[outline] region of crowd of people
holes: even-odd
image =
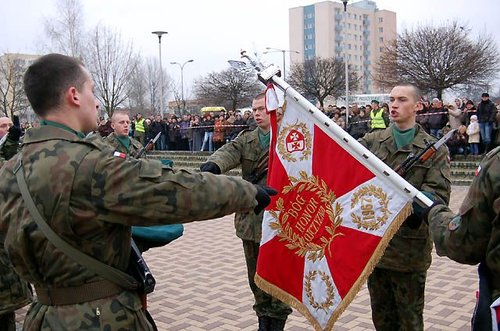
[[[172,113],[164,118],[159,115],[144,118],[141,113],[136,114],[132,120],[128,136],[133,137],[145,145],[160,133],[159,139],[155,142],[154,149],[159,150],[194,151],[215,151],[227,142],[232,140],[243,130],[247,128],[255,128],[256,126],[252,113],[248,110],[243,113],[231,110],[227,112],[223,111],[217,113],[213,112],[209,112],[202,115],[198,114],[186,114],[179,117]],[[101,117],[98,129],[99,134],[104,138],[114,131],[111,127],[111,120],[105,120]]]
[[[446,103],[436,97],[430,101],[423,99],[419,102],[420,109],[417,114],[416,120],[426,132],[437,138],[441,137],[451,130],[456,129],[447,143],[452,159],[456,154],[467,155],[477,155],[486,153],[494,147],[500,145],[500,105],[491,101],[488,93],[483,93],[480,102],[474,103],[471,99],[463,98],[457,98],[451,103]],[[330,105],[323,111],[337,124],[357,139],[361,138],[368,132],[388,127],[390,123],[389,118],[389,107],[387,103],[380,103],[376,100],[372,100],[371,104],[363,106],[351,105],[347,125],[345,119],[346,108]]]

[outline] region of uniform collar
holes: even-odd
[[[55,126],[50,125],[47,125],[27,130],[25,135],[23,139],[23,145],[25,144],[34,143],[52,140],[60,140],[73,141],[75,142],[84,140],[77,135],[65,129]]]
[[[420,125],[420,124],[416,123],[415,128],[416,130],[414,139],[412,143],[412,145],[422,149],[426,147],[425,139],[426,140],[430,141],[429,137]],[[392,131],[392,127],[390,127],[381,132],[379,141],[382,143],[388,140],[393,140]],[[393,123],[391,126],[394,125]]]

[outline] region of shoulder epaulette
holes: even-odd
[[[500,146],[499,146],[495,148],[486,154],[486,158],[488,158],[488,159],[494,156],[500,152]]]
[[[248,128],[246,129],[244,129],[241,131],[240,132],[237,136],[238,137],[253,131],[254,130],[252,130]]]

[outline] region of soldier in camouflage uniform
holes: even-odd
[[[255,121],[258,127],[253,130],[243,130],[236,139],[223,146],[209,157],[206,163],[201,166],[201,171],[206,171],[218,174],[226,172],[240,165],[242,170],[242,175],[245,180],[259,184],[265,184],[267,180],[268,159],[270,132],[270,119],[265,107],[265,94],[260,94],[251,102]],[[292,311],[290,307],[277,299],[269,295],[256,286],[254,280],[260,243],[263,213],[256,214],[252,212],[247,213],[236,213],[235,218],[236,235],[242,239],[250,286],[255,298],[255,303],[253,307],[259,319],[259,330],[283,330],[287,317]]]
[[[135,157],[142,148],[144,146],[137,140],[128,136],[131,121],[128,112],[116,110],[113,114],[111,118],[111,125],[113,132],[104,139],[116,150],[132,157]]]
[[[21,129],[18,127],[13,125],[13,123],[11,119],[7,117],[0,117],[0,140],[4,141],[0,147],[0,158],[3,158],[5,160],[11,157],[16,154],[19,146],[19,142],[21,134]],[[2,139],[5,138],[5,140]]]
[[[446,256],[455,261],[465,264],[476,264],[480,262],[484,268],[483,280],[488,282],[489,290],[486,297],[491,296],[488,300],[486,308],[487,313],[482,319],[478,317],[481,313],[476,308],[473,320],[473,330],[492,330],[490,310],[490,305],[496,301],[496,328],[500,327],[500,201],[500,146],[488,153],[481,163],[476,175],[459,210],[459,214],[455,215],[447,206],[439,205],[432,208],[428,215],[428,219],[432,236],[438,255]]]
[[[19,157],[6,162],[0,171],[0,232],[5,240],[5,248],[16,271],[22,278],[33,284],[37,293],[37,300],[31,305],[24,322],[24,330],[154,330],[148,321],[138,294],[104,278],[73,260],[51,243],[36,224],[21,195],[14,172],[16,166],[23,170],[29,192],[46,223],[67,243],[84,253],[112,267],[125,271],[129,262],[131,235],[131,225],[150,225],[180,223],[215,218],[238,211],[262,210],[270,201],[267,187],[259,187],[241,179],[210,174],[194,174],[184,171],[176,172],[155,160],[132,159],[116,153],[96,135],[86,138],[83,132],[90,132],[96,128],[98,104],[93,93],[94,84],[89,73],[77,59],[57,54],[49,54],[40,58],[29,67],[24,77],[25,92],[35,113],[42,118],[41,127],[29,130],[25,136]]]
[[[413,214],[408,217],[390,242],[383,256],[368,279],[368,287],[370,295],[373,321],[377,330],[423,330],[423,315],[426,274],[431,262],[432,243],[427,224],[422,223],[422,219]],[[384,130],[375,131],[364,136],[359,141],[390,167],[394,168],[403,162],[410,153],[417,154],[424,149],[426,145],[425,141],[436,141],[415,122],[415,116],[419,106],[420,93],[417,88],[411,85],[395,86],[390,95],[390,116],[394,124]],[[450,179],[450,167],[447,148],[443,145],[432,158],[423,163],[417,164],[403,177],[416,188],[430,193],[448,202],[451,188]]]
[[[0,233],[0,331],[15,331],[15,311],[31,302],[32,295],[28,283],[22,280],[15,272],[9,260],[3,245],[4,237]],[[0,169],[6,159],[9,159],[16,154],[19,143],[20,129],[13,126],[12,121],[7,117],[0,117],[0,139],[6,136],[6,139],[0,149]]]

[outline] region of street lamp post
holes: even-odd
[[[164,92],[163,85],[164,87],[163,78],[162,62],[161,49],[161,39],[162,35],[169,33],[165,31],[153,31],[152,34],[154,34],[158,36],[159,44],[159,56],[160,76],[160,115],[163,116],[164,105],[163,104]]]
[[[182,108],[184,113],[185,111],[185,106],[184,93],[183,74],[183,70],[185,65],[194,61],[195,60],[192,59],[188,60],[182,64],[181,64],[177,62],[170,62],[170,64],[179,66],[181,70],[181,100],[183,108]]]
[[[293,53],[300,54],[300,52],[298,51],[293,50],[277,49],[279,48],[266,47],[266,50],[268,51],[264,51],[264,55],[265,54],[276,52],[282,52],[283,68],[282,66],[283,74],[283,79],[285,79],[285,53]]]
[[[345,36],[344,45],[344,49],[345,71],[345,92],[346,112],[346,116],[345,123],[347,129],[349,118],[349,91],[348,70],[348,64],[347,43],[347,35],[348,35],[346,31],[347,29],[347,6],[348,0],[342,0],[344,8],[344,38]]]

